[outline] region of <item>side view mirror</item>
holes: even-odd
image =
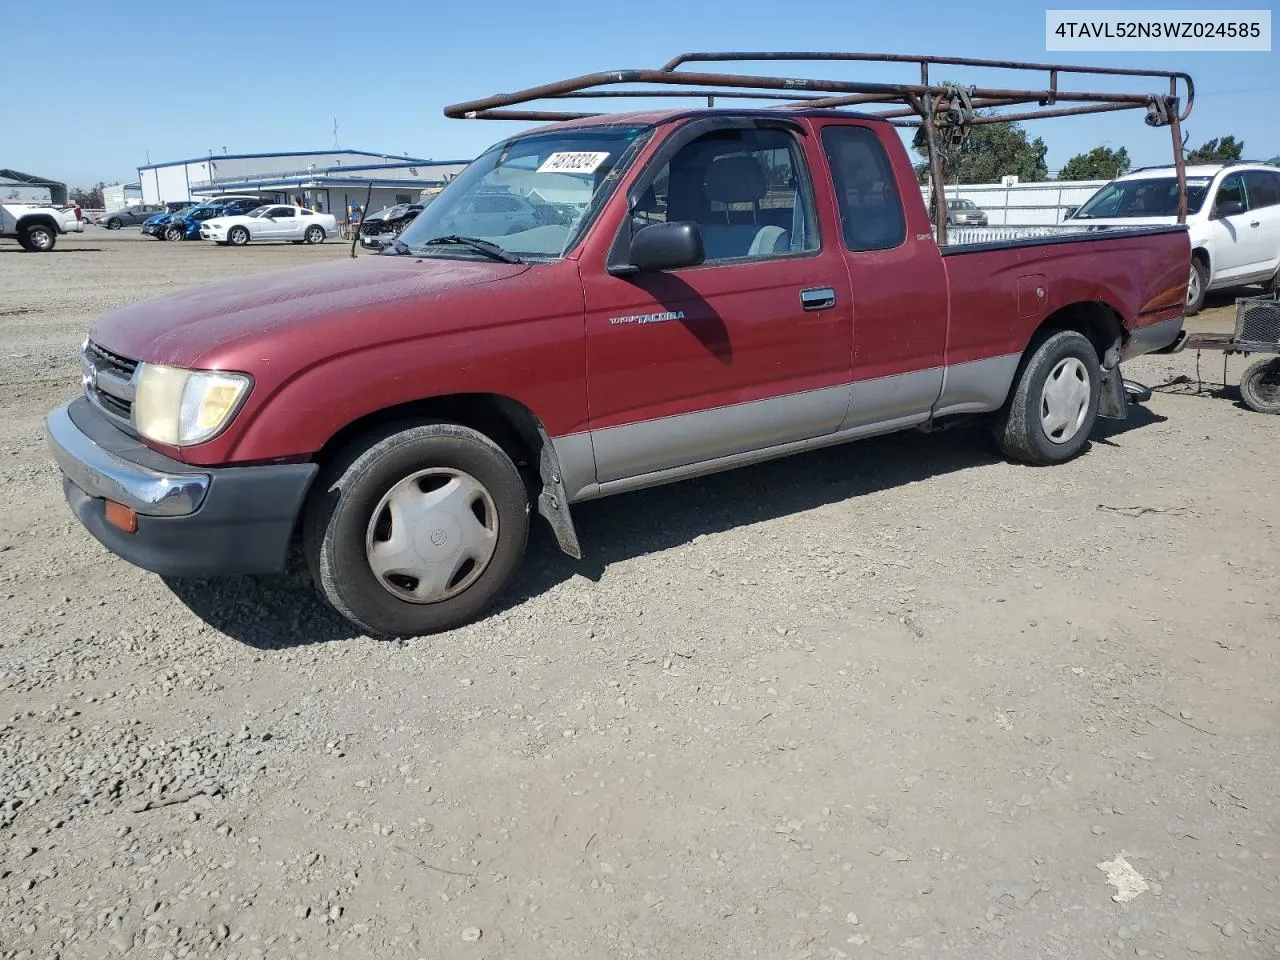
[[[1065,209],[1064,219],[1069,219],[1073,217],[1080,207],[1077,206],[1070,206]]]
[[[1238,201],[1229,201],[1217,204],[1214,213],[1215,218],[1221,218],[1241,214],[1246,212],[1246,206],[1244,202]]]
[[[694,221],[652,223],[636,231],[631,240],[628,262],[638,271],[662,271],[697,265],[705,260],[705,251],[699,227]]]

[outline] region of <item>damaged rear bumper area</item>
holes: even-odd
[[[111,424],[83,396],[54,410],[46,420],[46,440],[63,474],[64,495],[71,509],[94,537],[115,554],[140,567],[165,576],[186,577],[274,573],[284,568],[296,518],[319,467],[312,463],[220,468],[194,467],[159,454]]]

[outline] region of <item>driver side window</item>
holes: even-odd
[[[697,223],[702,236],[706,262],[769,259],[819,250],[812,189],[800,147],[793,133],[776,129],[722,130],[699,137],[682,147],[642,188],[639,202],[633,212],[633,230],[661,221]]]
[[[1220,209],[1227,204],[1234,203],[1246,204],[1246,198],[1242,174],[1236,173],[1225,177],[1219,186],[1215,203],[1215,208]]]

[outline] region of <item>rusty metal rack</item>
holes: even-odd
[[[1190,115],[1195,89],[1189,73],[907,54],[818,52],[702,52],[680,54],[658,69],[629,69],[597,72],[446,107],[444,116],[459,119],[515,120],[533,122],[585,119],[602,113],[529,108],[540,101],[639,98],[701,98],[709,108],[721,99],[782,101],[765,109],[881,108],[867,111],[898,126],[923,127],[933,188],[933,209],[942,210],[943,145],[961,143],[975,125],[1141,109],[1149,126],[1169,126],[1179,189],[1178,223],[1186,222],[1186,196],[1181,123]],[[686,64],[729,63],[799,63],[910,64],[918,70],[919,82],[892,83],[692,71]],[[1046,84],[1039,89],[941,84],[930,80],[930,67],[958,67],[1046,73]],[[1167,84],[1167,92],[1095,92],[1063,89],[1062,79],[1100,76],[1138,78]],[[946,218],[937,216],[938,243],[946,244]],[[639,89],[620,89],[635,84],[650,85]],[[1008,110],[1031,105],[1037,109]]]

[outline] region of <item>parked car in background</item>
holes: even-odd
[[[397,204],[377,212],[364,220],[360,230],[360,241],[362,246],[374,249],[380,249],[388,244],[410,224],[424,208],[425,204],[420,202]]]
[[[158,213],[167,212],[165,206],[158,204],[137,204],[107,213],[97,219],[97,223],[109,230],[118,230],[125,226],[139,225]]]
[[[1260,283],[1280,294],[1280,170],[1266,163],[1233,163],[1187,166],[1187,217],[1192,257],[1186,300],[1187,315],[1194,315],[1202,309],[1208,291]],[[1176,223],[1178,200],[1176,173],[1173,167],[1154,167],[1137,170],[1104,185],[1064,222],[1092,231]]]
[[[47,252],[54,249],[58,236],[69,232],[83,232],[84,225],[81,208],[74,204],[53,205],[15,202],[0,203],[0,238],[15,238],[22,248],[30,252]]]
[[[979,208],[972,200],[961,198],[948,200],[948,224],[959,226],[988,226],[988,217],[985,211]]]
[[[223,214],[202,221],[199,226],[199,234],[202,239],[213,240],[216,244],[240,246],[255,241],[287,241],[312,244],[321,243],[329,237],[336,235],[338,229],[335,217],[330,214],[318,213],[304,207],[285,205],[263,205],[247,213]]]
[[[139,229],[142,234],[161,240],[165,240],[165,228],[173,219],[182,217],[196,208],[199,204],[189,202],[175,209],[157,213],[143,222]]]
[[[517,193],[479,192],[462,203],[450,207],[448,213],[442,216],[438,225],[447,233],[482,237],[505,236],[536,228],[543,224],[532,202]]]
[[[193,208],[181,216],[175,216],[164,226],[163,239],[171,241],[192,240],[200,238],[200,227],[203,222],[216,217],[234,215],[244,212],[237,207],[220,204],[202,204]]]

